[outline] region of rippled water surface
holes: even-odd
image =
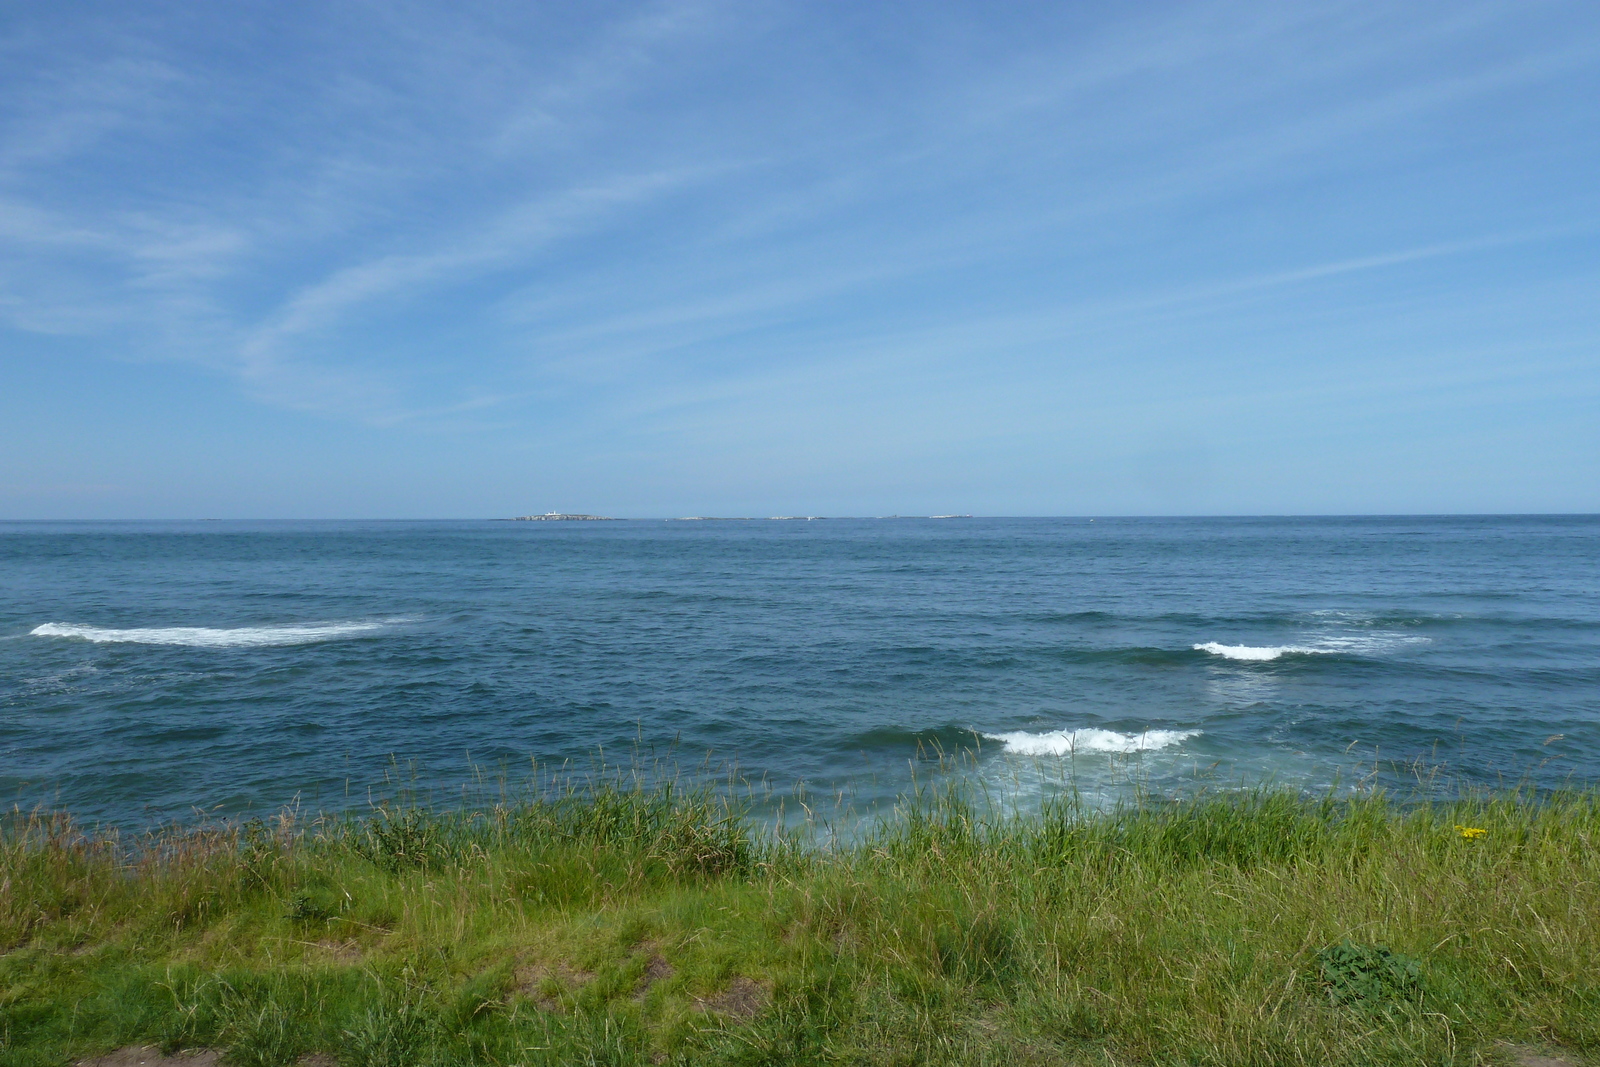
[[[784,786],[798,779],[868,809],[906,790],[921,751],[973,749],[971,772],[1026,793],[1067,779],[1092,796],[1113,798],[1130,776],[1162,791],[1262,777],[1320,788],[1382,760],[1419,760],[1485,781],[1530,776],[1544,785],[1600,779],[1600,521],[1592,517],[1158,520],[996,519],[552,523],[0,524],[0,785],[16,803],[49,802],[89,817],[131,824],[204,811],[271,810],[295,798],[320,809],[362,803],[393,760],[418,787],[448,789],[504,767],[513,778],[538,761],[629,755],[635,743],[692,767],[708,756]]]

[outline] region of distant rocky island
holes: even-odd
[[[587,514],[565,513],[550,512],[545,514],[520,516],[513,517],[510,521],[617,521],[610,517]]]

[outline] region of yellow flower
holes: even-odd
[[[1483,836],[1488,832],[1482,828],[1456,825],[1455,829],[1463,839],[1472,840]]]

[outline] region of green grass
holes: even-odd
[[[1556,1047],[1577,1061],[1600,1053],[1600,796],[1507,793],[1454,802],[1402,804],[1380,795],[1321,801],[1273,791],[1226,793],[1089,815],[1060,800],[1029,816],[991,814],[957,789],[926,792],[861,840],[827,849],[753,830],[718,793],[613,784],[478,812],[380,811],[368,817],[167,830],[134,841],[79,832],[65,816],[17,813],[3,835],[0,884],[0,1064],[57,1065],[130,1043],[221,1049],[232,1064],[272,1067],[318,1051],[344,1064],[1221,1064],[1473,1064],[1507,1062],[1500,1040]]]

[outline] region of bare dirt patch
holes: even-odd
[[[643,999],[651,987],[657,983],[671,978],[675,973],[675,968],[664,958],[653,951],[647,960],[644,972],[639,981],[635,999]]]
[[[561,992],[571,993],[575,992],[594,979],[593,973],[574,967],[563,960],[552,964],[541,962],[525,964],[514,971],[515,991],[530,1000],[543,1011],[556,1012],[563,1010]],[[560,992],[553,990],[551,985],[559,985]]]
[[[769,988],[750,978],[740,975],[734,977],[726,989],[710,997],[696,999],[696,1007],[702,1010],[725,1015],[744,1021],[752,1019],[770,1003],[771,995]]]
[[[76,1067],[217,1067],[220,1056],[218,1052],[210,1050],[189,1050],[168,1054],[153,1046],[128,1046],[91,1059],[79,1061]]]
[[[316,1052],[301,1056],[295,1063],[295,1067],[337,1067],[337,1059],[326,1053]]]
[[[1507,1053],[1518,1067],[1577,1067],[1572,1061],[1561,1057],[1548,1055],[1527,1047],[1505,1043],[1500,1046],[1503,1051]]]
[[[343,965],[357,965],[365,958],[365,949],[354,939],[337,940],[331,939],[322,939],[312,944],[320,954],[332,962]]]

